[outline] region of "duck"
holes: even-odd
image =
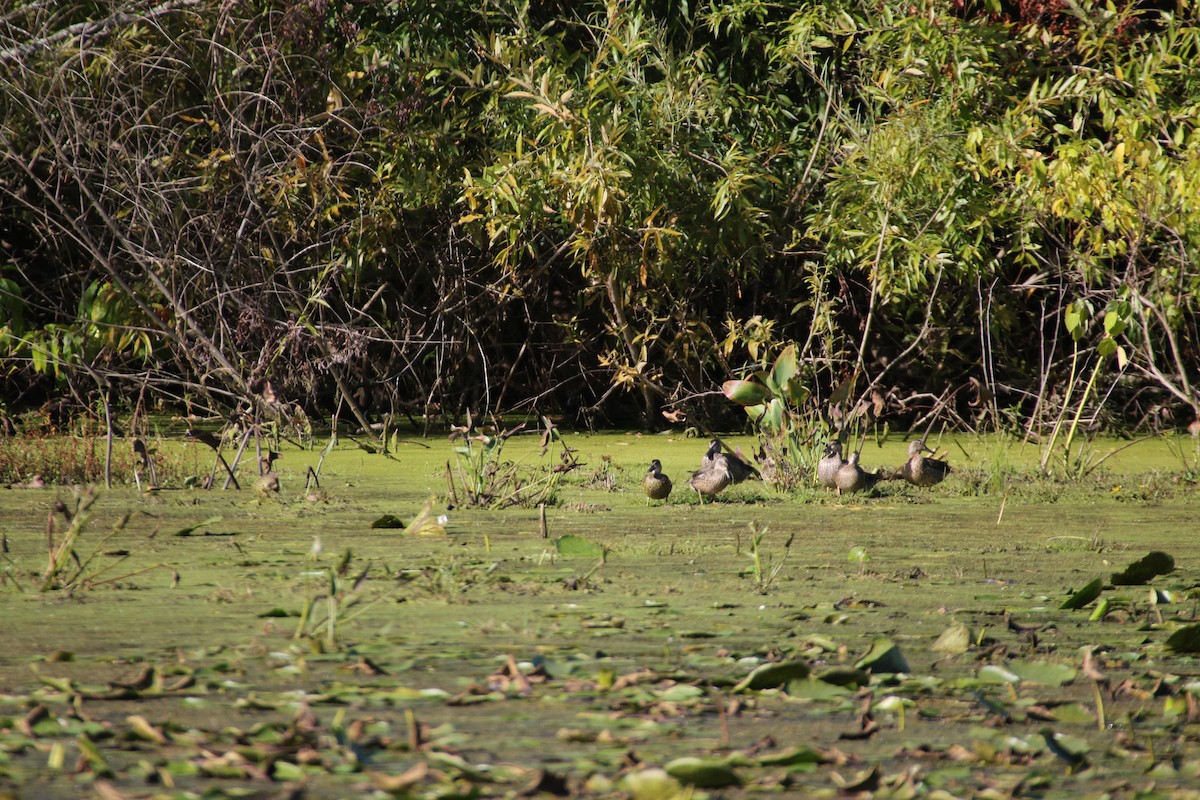
[[[688,480],[689,485],[698,493],[701,505],[703,505],[705,497],[714,497],[734,482],[728,464],[723,457],[711,458],[707,464],[702,464],[701,468],[693,473]]]
[[[859,464],[860,452],[852,452],[847,459],[838,469],[835,476],[835,483],[838,495],[872,490],[884,476],[880,473],[873,473],[865,471]]]
[[[651,461],[649,469],[643,479],[643,483],[648,505],[650,500],[665,500],[671,493],[673,486],[670,477],[663,473],[661,463],[657,458]]]
[[[278,493],[280,490],[280,484],[278,474],[274,472],[268,472],[256,481],[254,487],[256,494],[262,499],[266,499],[272,493]]]
[[[762,478],[758,470],[735,454],[723,452],[723,443],[718,439],[712,439],[708,450],[701,460],[701,470],[705,470],[719,461],[724,463],[726,470],[729,474],[731,483],[736,484],[754,478]]]
[[[895,477],[904,480],[913,485],[923,487],[933,486],[943,481],[952,470],[949,464],[939,459],[924,457],[923,452],[933,452],[926,444],[925,439],[911,441],[908,448],[908,459],[903,466],[896,471]]]
[[[818,461],[816,473],[818,481],[821,486],[828,489],[837,489],[836,477],[839,470],[845,462],[842,456],[842,442],[835,439],[826,444],[823,453],[823,457]]]

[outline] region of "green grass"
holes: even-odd
[[[1123,451],[1089,482],[1065,483],[1033,477],[1039,452],[995,439],[942,444],[957,472],[931,492],[887,483],[877,496],[838,499],[813,489],[785,496],[756,483],[738,485],[701,508],[685,486],[706,442],[665,436],[565,434],[584,465],[561,481],[541,539],[538,509],[445,509],[445,464],[452,447],[445,439],[398,440],[393,460],[343,446],[324,460],[321,493],[304,491],[304,474],[320,453],[287,450],[279,461],[281,493],[262,501],[251,491],[102,491],[73,541],[89,569],[124,580],[38,591],[48,563],[47,524],[56,499],[74,503],[71,488],[0,491],[0,524],[8,549],[0,557],[0,794],[75,798],[98,781],[131,797],[272,796],[303,783],[307,797],[443,796],[448,793],[513,796],[538,780],[561,780],[584,796],[620,796],[632,752],[644,770],[687,757],[721,761],[749,786],[710,790],[728,797],[768,791],[832,797],[857,775],[879,796],[1173,796],[1185,796],[1200,766],[1200,726],[1187,712],[1197,657],[1165,648],[1170,633],[1194,621],[1200,576],[1194,493],[1171,450],[1157,441]],[[861,689],[815,680],[734,695],[731,688],[758,664],[803,659],[817,677],[848,670],[882,638],[898,646],[911,670],[907,675],[874,674]],[[1097,577],[1106,579],[1153,549],[1169,552],[1177,570],[1144,586],[1105,586],[1106,615],[1059,608],[1067,597]],[[411,522],[432,495],[446,534],[369,527],[385,513]],[[655,456],[676,484],[666,505],[646,507],[639,479]],[[906,445],[895,440],[863,452],[867,466],[899,465]],[[594,543],[604,555],[564,556],[554,542],[568,533]],[[966,652],[935,651],[934,641],[956,624],[969,629]],[[504,450],[538,465],[535,437],[518,437]],[[1046,730],[1076,738],[1081,759],[1047,744]],[[1109,681],[1098,689],[1081,671],[1084,647]],[[1077,673],[1060,686],[1059,664]],[[686,761],[671,771],[696,778]]]

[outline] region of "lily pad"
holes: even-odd
[[[826,700],[848,696],[854,693],[852,689],[845,686],[829,683],[819,679],[810,678],[791,681],[787,685],[787,694],[793,697],[810,700]]]
[[[1200,624],[1194,624],[1180,628],[1171,634],[1165,643],[1166,647],[1178,653],[1193,653],[1200,652]]]
[[[972,640],[971,631],[967,626],[960,623],[956,623],[945,630],[931,646],[934,651],[950,655],[965,653],[969,648]]]
[[[670,800],[685,796],[682,784],[663,769],[651,768],[629,773],[622,779],[621,785],[633,800]]]
[[[1121,572],[1112,574],[1111,582],[1115,585],[1141,585],[1146,583],[1157,576],[1169,573],[1175,569],[1175,562],[1172,556],[1162,551],[1152,551],[1141,559],[1130,564]]]
[[[599,558],[605,556],[605,549],[602,545],[580,536],[567,534],[555,540],[555,546],[558,554],[568,557],[592,557]]]
[[[667,773],[681,782],[701,788],[718,788],[741,785],[742,781],[731,765],[727,761],[692,757],[682,757],[668,763],[664,766]]]
[[[1019,675],[1012,671],[995,664],[989,664],[980,668],[978,672],[978,679],[983,682],[987,683],[1012,684],[1019,682],[1021,679]]]
[[[904,673],[909,672],[910,668],[900,648],[887,638],[882,638],[874,641],[869,652],[855,663],[855,668],[866,670],[874,674],[887,673]]]
[[[1061,686],[1071,683],[1075,678],[1077,674],[1075,669],[1065,664],[1052,662],[1011,662],[1008,666],[1022,681],[1047,686]]]
[[[794,660],[782,662],[763,664],[755,669],[733,688],[735,692],[769,689],[785,685],[792,681],[801,680],[807,678],[811,671],[808,662]]]
[[[1066,610],[1073,610],[1082,608],[1089,604],[1100,596],[1103,586],[1103,582],[1101,578],[1096,578],[1074,593],[1062,604],[1060,608]]]

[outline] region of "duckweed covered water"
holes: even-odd
[[[123,489],[102,493],[75,548],[83,566],[74,588],[38,591],[47,562],[47,520],[54,515],[57,542],[66,526],[53,504],[76,502],[71,488],[0,491],[0,529],[7,543],[0,600],[0,792],[23,797],[230,797],[303,793],[305,797],[594,796],[670,797],[698,789],[729,798],[767,790],[799,797],[1189,796],[1200,772],[1197,660],[1190,647],[1167,648],[1166,639],[1195,622],[1200,571],[1190,439],[1146,442],[1119,453],[1079,484],[1030,478],[1037,448],[983,438],[941,442],[957,474],[929,492],[889,483],[875,496],[840,499],[812,490],[784,496],[755,482],[732,487],[715,503],[698,506],[685,481],[705,448],[703,441],[667,436],[566,434],[582,465],[566,476],[542,526],[538,509],[446,509],[446,464],[454,455],[445,439],[400,440],[389,458],[344,446],[324,460],[321,493],[302,488],[317,452],[284,451],[279,495],[167,488],[149,496]],[[1140,586],[1112,585],[1110,576],[1152,551],[1170,553],[1175,569]],[[677,486],[667,503],[647,505],[639,480],[656,456]],[[370,527],[386,513],[411,522],[433,496],[427,532]],[[906,443],[896,440],[863,451],[867,466],[900,464]],[[738,689],[753,669],[795,663],[765,688]],[[1100,577],[1100,595],[1079,609],[1063,609],[1064,601]],[[539,460],[532,436],[505,449],[533,466]]]

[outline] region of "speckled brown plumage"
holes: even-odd
[[[643,480],[643,485],[647,498],[647,504],[651,500],[665,500],[670,494],[673,488],[672,480],[663,471],[659,459],[653,459],[648,471]]]
[[[923,452],[932,452],[926,445],[924,439],[910,442],[908,450],[909,457],[905,464],[897,471],[896,476],[916,486],[932,486],[942,482],[952,469],[946,462],[938,459],[924,457]]]

